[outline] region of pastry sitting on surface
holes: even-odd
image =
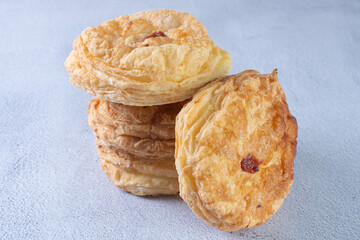
[[[209,84],[200,90],[186,106],[178,114],[176,124],[176,145],[175,162],[179,178],[180,195],[188,204],[195,214],[211,225],[225,231],[236,231],[242,228],[252,227],[263,223],[279,209],[284,199],[288,194],[293,182],[293,160],[296,154],[297,123],[295,118],[290,114],[284,93],[281,87],[275,70],[270,74],[263,75],[252,69],[241,73],[223,78]]]
[[[230,56],[227,52],[216,46],[214,42],[208,36],[206,28],[193,16],[187,13],[164,9],[153,11],[141,12],[136,14],[120,16],[110,21],[103,22],[99,26],[86,28],[73,43],[73,49],[66,61],[65,65],[69,73],[72,84],[99,98],[128,105],[141,106],[159,105],[178,102],[190,98],[201,87],[218,77],[227,75],[231,68],[232,61]]]
[[[88,108],[89,124],[93,130],[96,138],[97,150],[99,154],[102,168],[112,181],[116,185],[124,190],[140,196],[149,195],[166,195],[178,193],[178,183],[177,174],[174,161],[175,130],[175,119],[184,102],[158,106],[146,107],[141,107],[129,106],[117,103],[113,103],[96,98],[89,102]]]

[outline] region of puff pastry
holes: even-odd
[[[114,147],[107,147],[101,140],[97,140],[96,143],[97,147],[97,151],[101,157],[106,159],[114,165],[118,166],[118,167],[123,169],[132,170],[142,174],[161,176],[172,178],[177,178],[178,175],[176,171],[174,157],[159,159],[149,159],[139,158],[135,156]]]
[[[72,84],[99,98],[128,105],[141,106],[158,105],[182,101],[189,98],[201,87],[215,78],[226,75],[229,71],[232,63],[230,55],[225,51],[215,45],[208,35],[205,27],[192,15],[182,12],[163,9],[122,16],[102,23],[98,26],[85,29],[73,44],[73,50],[64,64],[68,70]]]
[[[139,196],[145,196],[150,195],[154,196],[163,195],[170,195],[177,194],[178,190],[178,182],[177,178],[160,177],[158,176],[142,174],[135,171],[120,168],[104,158],[100,158],[100,162],[103,170],[114,184],[119,187],[123,190]]]
[[[148,107],[142,107],[130,106],[111,102],[95,98],[89,102],[88,108],[89,116],[93,121],[100,122],[104,125],[113,128],[117,135],[125,135],[137,137],[145,139],[154,139],[171,140],[175,139],[175,119],[185,102],[185,101],[172,104],[161,105]]]
[[[117,186],[124,190],[140,196],[151,195],[176,194],[178,191],[178,185],[177,174],[174,161],[174,149],[175,141],[174,136],[175,120],[176,116],[184,102],[160,106],[144,107],[127,106],[119,103],[113,103],[95,98],[89,102],[88,108],[89,124],[93,130],[96,138],[97,150],[99,154],[102,168],[113,182]]]
[[[97,150],[99,154],[101,166],[112,182],[123,190],[139,196],[152,195],[154,196],[159,195],[170,195],[178,193],[178,183],[177,174],[174,163],[174,158],[149,161],[143,159],[129,158],[129,156],[113,149],[107,148],[102,145],[101,141],[97,141]]]
[[[140,157],[147,158],[168,158],[174,156],[175,147],[175,143],[174,139],[170,140],[164,140],[144,139],[136,137],[124,135],[119,135],[114,129],[110,127],[104,126],[99,122],[91,120],[89,115],[89,123],[94,132],[95,135],[107,144],[118,148]]]
[[[293,180],[293,160],[296,154],[297,123],[295,118],[290,114],[284,93],[281,87],[275,70],[270,74],[262,75],[256,71],[250,70],[215,81],[202,88],[177,116],[176,125],[176,147],[175,160],[177,171],[179,175],[180,195],[188,204],[194,213],[211,225],[215,226],[224,231],[236,231],[242,228],[252,227],[263,223],[277,211],[290,190]]]
[[[175,144],[174,138],[170,138],[174,135],[175,120],[176,114],[180,111],[180,107],[184,104],[183,102],[167,105],[148,107],[140,107],[128,106],[117,103],[113,103],[95,98],[89,102],[88,108],[89,124],[93,130],[95,135],[105,143],[123,150],[140,157],[147,158],[169,158],[174,156]]]

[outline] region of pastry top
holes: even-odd
[[[95,98],[90,101],[88,105],[89,121],[95,121],[113,128],[117,134],[126,135],[142,138],[161,139],[166,140],[175,139],[175,119],[185,102],[180,102],[172,104],[144,107],[131,106],[115,103]]]
[[[193,16],[187,13],[163,9],[154,11],[141,12],[136,14],[120,16],[110,21],[103,22],[99,26],[86,28],[73,43],[73,50],[65,63],[70,75],[71,82],[76,86],[100,98],[129,105],[143,106],[158,105],[176,102],[190,98],[196,90],[215,78],[226,75],[231,67],[231,59],[229,54],[215,45],[208,35],[205,27]]]
[[[197,215],[211,225],[216,226],[223,231],[233,231],[261,224],[276,212],[289,192],[293,179],[293,160],[296,154],[297,123],[295,118],[290,114],[284,93],[278,81],[276,69],[270,74],[262,75],[256,71],[250,70],[241,73],[223,78],[202,88],[177,116],[176,129],[176,166],[179,176],[180,194]]]

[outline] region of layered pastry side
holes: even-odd
[[[175,135],[175,117],[185,102],[158,106],[148,107],[138,107],[109,102],[105,100],[94,98],[89,102],[88,109],[89,124],[93,130],[96,138],[97,151],[99,153],[101,165],[104,171],[115,185],[126,191],[140,196],[151,195],[164,195],[177,194],[178,190],[178,183],[177,174],[174,161]]]

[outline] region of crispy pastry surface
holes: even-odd
[[[293,160],[296,154],[297,123],[295,118],[290,114],[284,93],[278,81],[276,70],[271,74],[262,75],[256,71],[249,70],[213,82],[201,89],[194,97],[181,111],[177,117],[176,126],[176,167],[179,175],[180,195],[197,215],[211,225],[215,226],[224,231],[236,231],[242,228],[252,227],[263,223],[277,211],[290,190],[293,180]]]
[[[162,177],[150,174],[149,175],[141,173],[114,165],[111,161],[101,157],[100,161],[102,168],[107,175],[114,184],[119,187],[123,190],[139,196],[145,196],[150,195],[154,196],[161,195],[170,195],[177,194],[178,190],[178,182],[177,178],[169,177]]]
[[[95,135],[107,145],[115,147],[141,158],[173,158],[175,149],[174,132],[176,115],[180,110],[184,102],[158,106],[142,107],[128,106],[117,103],[113,103],[95,98],[89,102],[88,108],[89,124],[93,130]]]
[[[98,140],[97,143],[97,148],[100,158],[101,166],[112,182],[123,190],[139,196],[152,195],[154,196],[159,195],[170,195],[178,193],[178,183],[177,174],[174,163],[174,158],[148,161],[145,159],[138,159],[129,157],[129,155],[123,154],[115,149],[105,147],[102,142]]]
[[[169,140],[175,138],[175,119],[185,102],[185,101],[177,103],[147,107],[142,107],[130,106],[111,102],[95,98],[89,102],[88,109],[89,116],[91,117],[92,121],[101,122],[102,124],[115,129],[114,131],[119,135],[125,135],[147,139],[154,139]]]
[[[109,21],[103,22],[99,26],[86,28],[73,43],[73,50],[64,64],[68,70],[72,84],[99,98],[128,105],[141,106],[158,105],[182,101],[191,97],[201,87],[215,78],[226,75],[229,71],[232,63],[230,55],[225,51],[215,45],[208,36],[206,28],[193,16],[187,13],[164,9],[153,11],[141,12],[136,14],[121,16]]]
[[[141,174],[153,175],[172,178],[177,178],[178,176],[176,171],[174,157],[158,159],[149,159],[137,158],[130,154],[128,154],[119,149],[112,147],[107,147],[105,143],[97,139],[96,142],[97,147],[97,151],[100,156],[119,168],[135,171]]]
[[[137,156],[137,157],[148,158],[168,158],[174,156],[175,147],[175,143],[174,139],[170,140],[164,140],[144,139],[136,137],[118,134],[113,128],[103,125],[99,122],[95,121],[89,121],[89,123],[94,132],[95,136],[97,137],[107,144],[110,145]]]
[[[176,194],[178,191],[178,177],[175,166],[174,159],[174,147],[175,143],[174,134],[174,129],[176,114],[180,111],[181,107],[184,103],[177,103],[160,106],[142,107],[128,106],[118,103],[111,103],[107,101],[95,98],[89,102],[88,109],[89,124],[93,130],[96,138],[97,150],[99,154],[102,168],[115,185],[126,191],[140,196],[149,195],[163,195]]]

